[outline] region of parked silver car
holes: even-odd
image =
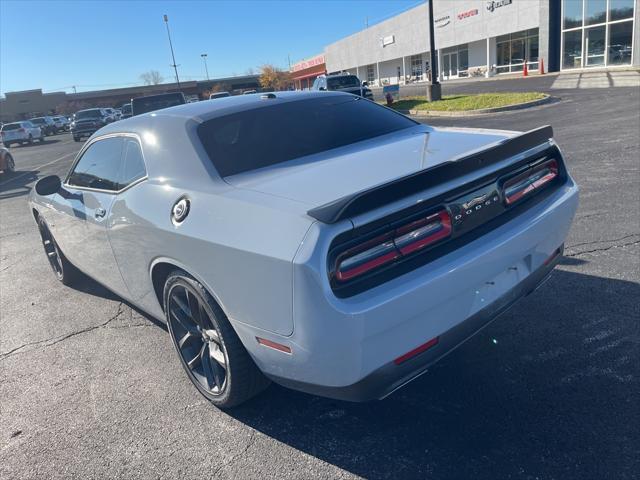
[[[568,173],[549,126],[525,133],[429,127],[355,95],[330,92],[278,93],[229,97],[164,109],[108,125],[96,132],[80,151],[66,178],[43,177],[32,191],[29,203],[41,233],[45,252],[58,279],[67,285],[78,280],[76,267],[150,315],[166,321],[181,364],[196,388],[216,406],[231,407],[260,392],[271,381],[306,392],[352,401],[382,398],[416,377],[545,280],[561,257],[564,243],[578,203],[578,189]]]

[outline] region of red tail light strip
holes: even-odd
[[[399,365],[421,353],[429,349],[438,344],[439,340],[439,337],[436,337],[410,351],[399,357],[394,360],[395,365]]]
[[[341,282],[350,280],[399,258],[411,254],[450,236],[452,231],[450,215],[445,209],[434,214],[401,227],[381,236],[350,249],[341,254],[336,260],[335,275],[336,279]]]
[[[514,178],[505,182],[503,188],[505,201],[506,205],[512,205],[524,197],[529,195],[535,191],[541,188],[559,176],[558,164],[556,160],[550,160],[537,167],[528,170]]]

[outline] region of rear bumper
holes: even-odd
[[[328,282],[326,253],[335,234],[325,225],[314,224],[310,229],[294,260],[293,308],[295,328],[290,336],[276,335],[230,318],[240,338],[260,369],[277,383],[307,392],[345,400],[361,401],[383,397],[425,371],[428,366],[463,342],[522,297],[534,290],[552,270],[559,258],[546,262],[565,241],[578,204],[578,188],[569,177],[566,183],[516,217],[462,246],[418,268],[356,295],[344,298],[336,297]],[[437,336],[438,344],[398,366],[394,361]],[[289,355],[257,344],[256,336],[288,346],[291,351]]]
[[[267,374],[273,381],[283,386],[308,393],[341,400],[358,402],[382,399],[426,372],[429,366],[435,363],[469,339],[507,310],[522,297],[526,296],[547,280],[562,255],[563,246],[552,260],[545,264],[532,273],[524,280],[492,303],[456,326],[439,335],[437,344],[421,353],[398,365],[392,361],[385,364],[354,384],[336,387],[311,384]]]

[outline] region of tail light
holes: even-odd
[[[504,196],[506,205],[511,205],[530,195],[535,191],[540,189],[554,180],[559,174],[558,164],[556,160],[550,160],[540,165],[527,170],[521,174],[511,179],[504,183],[503,188]]]
[[[435,244],[451,235],[451,219],[449,214],[445,209],[436,213],[404,225],[347,250],[338,256],[335,266],[335,278],[340,282],[346,282],[401,258],[412,254]]]

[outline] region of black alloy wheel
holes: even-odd
[[[60,250],[44,219],[39,217],[37,222],[41,237],[44,250],[50,265],[57,279],[63,284],[68,286],[74,283],[75,279],[77,278],[78,272],[74,266],[68,261]]]
[[[7,166],[6,171],[9,172],[13,172],[15,169],[15,162],[13,158],[10,154],[7,154],[7,158],[6,160]]]
[[[245,401],[258,393],[268,386],[269,382],[259,370],[245,349],[223,312],[200,283],[181,270],[175,270],[167,279],[164,290],[164,309],[171,337],[183,367],[191,381],[201,394],[218,407],[223,408],[233,407]]]

